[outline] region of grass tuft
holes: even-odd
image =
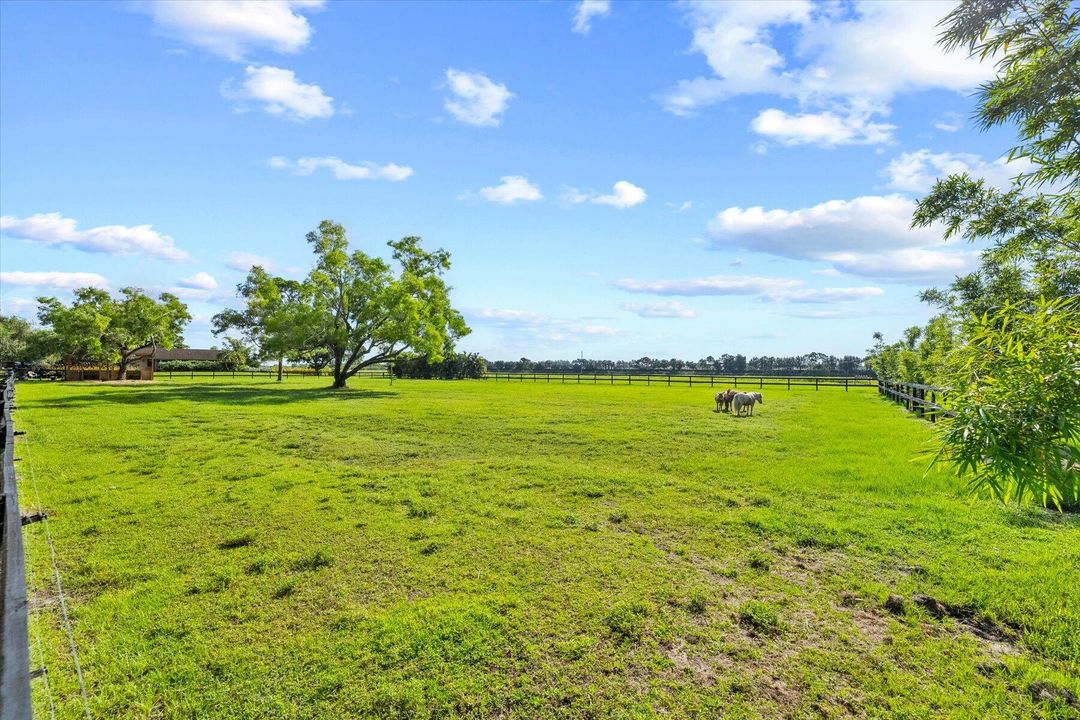
[[[635,642],[641,640],[645,632],[647,620],[651,611],[648,605],[641,601],[633,601],[616,604],[606,617],[605,624],[617,640],[625,642]]]
[[[750,600],[744,603],[739,607],[738,618],[741,624],[756,634],[767,635],[774,635],[779,633],[781,629],[781,622],[777,609],[763,602]]]

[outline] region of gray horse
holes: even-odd
[[[756,402],[763,404],[763,399],[761,393],[756,392],[750,393],[737,393],[733,396],[732,401],[733,413],[738,416],[742,414],[742,410],[746,409],[749,416],[753,416],[753,408]]]
[[[735,395],[737,391],[730,389],[722,392],[716,393],[715,397],[716,403],[716,412],[720,412],[722,407],[725,412],[730,412],[732,399]]]

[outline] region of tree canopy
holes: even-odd
[[[76,290],[74,300],[69,306],[54,297],[39,297],[39,320],[51,333],[51,351],[66,365],[97,363],[117,366],[121,380],[135,352],[144,346],[170,348],[183,343],[183,330],[191,318],[186,306],[174,295],[162,292],[156,300],[139,288],[129,287],[121,289],[119,297],[113,297],[108,291],[89,287]]]
[[[418,236],[388,242],[395,265],[359,250],[350,251],[344,227],[327,219],[306,236],[315,257],[314,266],[302,282],[271,276],[259,267],[253,267],[237,292],[246,304],[242,310],[227,310],[214,317],[215,333],[237,328],[266,354],[320,358],[324,353],[332,370],[335,388],[345,387],[348,378],[370,365],[391,361],[406,352],[435,361],[452,351],[455,341],[470,331],[459,312],[452,308],[443,275],[450,266],[450,256],[445,250],[425,251]]]

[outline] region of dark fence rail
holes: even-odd
[[[21,515],[14,466],[14,429],[11,412],[14,401],[14,373],[9,373],[2,380],[2,457],[2,528],[0,532],[0,583],[3,589],[0,612],[0,713],[2,720],[27,720],[31,717],[29,651],[27,610],[28,606]]]
[[[895,402],[904,406],[907,410],[931,421],[936,422],[940,416],[947,417],[954,417],[955,413],[949,411],[942,405],[946,392],[944,388],[921,384],[884,381],[877,381],[879,393]]]
[[[616,371],[611,373],[516,373],[490,372],[484,375],[484,380],[516,382],[556,382],[564,384],[656,385],[665,386],[679,385],[720,388],[763,388],[769,386],[791,388],[803,388],[842,387],[846,389],[877,386],[877,380],[863,377],[807,376],[757,376],[735,375],[669,374],[657,374],[628,371],[620,372]]]
[[[159,370],[155,372],[155,378],[176,379],[186,378],[191,379],[200,378],[219,379],[277,379],[277,369],[245,370],[232,371],[224,370]],[[323,377],[332,378],[332,372],[326,371],[315,371],[308,369],[283,369],[282,374],[283,378],[310,377]],[[377,369],[375,370],[362,370],[352,377],[367,378],[380,378],[387,379],[392,377],[387,369]]]

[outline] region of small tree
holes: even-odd
[[[51,357],[51,333],[45,330],[35,329],[28,320],[15,316],[0,316],[0,368],[16,362],[30,364],[45,362]]]
[[[128,366],[136,351],[147,346],[169,348],[181,343],[183,329],[191,317],[186,307],[174,294],[162,293],[156,301],[139,288],[128,287],[121,289],[119,298],[113,298],[108,292],[95,288],[82,288],[75,291],[75,299],[71,306],[66,306],[54,297],[39,297],[39,319],[54,333],[56,352],[67,365],[95,361],[107,364],[115,363],[118,368],[118,379],[123,380]]]
[[[219,357],[220,361],[227,370],[234,370],[247,367],[251,364],[251,348],[246,345],[243,341],[233,338],[225,338],[226,347],[220,352]]]
[[[254,347],[256,357],[260,359],[273,359],[277,361],[278,381],[282,381],[283,361],[288,354],[304,352],[304,348],[298,347],[301,342],[284,311],[301,300],[302,283],[272,276],[259,266],[252,266],[244,282],[237,285],[237,295],[246,302],[243,310],[227,309],[215,315],[212,320],[214,334],[219,335],[233,329],[241,333],[249,345]]]

